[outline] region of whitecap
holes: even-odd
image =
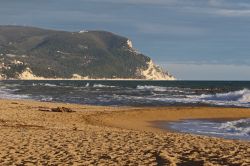
[[[45,83],[44,86],[51,87],[56,87],[58,85],[47,83]]]
[[[96,88],[113,88],[117,86],[104,85],[102,84],[94,84],[93,87]]]
[[[224,130],[228,132],[233,133],[239,135],[246,136],[250,136],[250,119],[240,119],[242,120],[231,121],[223,123],[221,125],[219,128],[219,129]]]
[[[89,87],[91,85],[88,83],[86,83],[85,87]]]
[[[6,89],[2,87],[0,87],[0,98],[3,99],[28,99],[31,97],[27,95],[25,95],[13,94],[14,90],[15,91],[19,89],[12,90],[14,89]]]
[[[136,89],[141,90],[150,90],[157,91],[161,92],[166,91],[166,87],[156,86],[152,86],[146,85],[144,86],[138,85]]]
[[[250,90],[248,89],[244,89],[242,90],[229,92],[227,93],[219,93],[212,95],[206,95],[202,94],[200,98],[206,100],[210,100],[227,101],[237,101],[246,103],[250,102]]]

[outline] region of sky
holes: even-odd
[[[0,0],[0,25],[17,25],[32,26],[53,29],[57,29],[69,31],[92,30],[104,30],[125,36],[131,39],[135,48],[152,58],[154,62],[161,66],[179,79],[184,80],[250,80],[250,0]]]

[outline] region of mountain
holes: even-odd
[[[88,31],[72,32],[49,30],[31,27],[15,26],[0,26],[0,79],[140,79],[163,80],[172,80],[175,78],[154,64],[150,58],[138,52],[133,48],[132,43],[129,39],[109,32],[101,31]]]

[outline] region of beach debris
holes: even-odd
[[[71,109],[66,107],[56,107],[58,108],[54,108],[48,109],[40,108],[39,111],[52,112],[69,112],[67,113],[72,112],[76,112]]]
[[[69,108],[65,107],[58,107],[56,108],[52,108],[51,111],[54,112],[73,112],[73,110]]]

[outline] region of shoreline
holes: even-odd
[[[200,136],[214,137],[223,139],[227,140],[231,140],[242,141],[249,142],[250,144],[250,135],[248,139],[242,139],[234,137],[235,136],[228,137],[220,135],[221,136],[217,135],[217,136],[212,134],[204,133],[199,133],[191,132],[193,133],[178,129],[174,129],[171,124],[172,123],[177,123],[185,121],[194,121],[192,120],[199,121],[203,121],[217,123],[229,122],[233,121],[249,119],[250,118],[212,118],[214,119],[208,118],[201,118],[197,119],[184,119],[177,121],[155,121],[151,122],[152,126],[156,128],[163,129],[161,130],[165,130],[168,132],[178,133],[189,134]]]
[[[233,119],[231,120],[250,118],[250,108],[242,108],[236,107],[232,108],[224,107],[211,107],[213,106],[205,107],[201,106],[201,107],[197,106],[193,107],[189,106],[171,106],[167,107],[127,107],[130,109],[118,111],[113,112],[113,114],[104,113],[100,115],[101,123],[102,124],[109,126],[128,129],[156,132],[168,130],[169,129],[165,129],[159,128],[154,123],[161,122],[171,122],[185,120],[189,119],[190,120],[200,119],[207,120],[220,120]],[[95,123],[99,123],[96,120]]]
[[[28,100],[6,100],[0,99],[0,140],[2,140],[0,144],[0,163],[3,165],[22,164],[39,165],[58,165],[62,164],[75,165],[95,165],[97,164],[110,165],[185,165],[189,164],[196,165],[211,165],[216,164],[223,165],[250,165],[249,155],[250,149],[250,143],[243,141],[233,140],[189,134],[168,131],[156,128],[151,123],[156,120],[169,120],[177,121],[186,118],[196,119],[200,117],[207,118],[228,118],[232,117],[245,118],[250,118],[250,109],[238,108],[194,107],[112,107],[57,103],[40,102]],[[58,107],[66,107],[71,109],[76,112],[47,112],[40,109],[49,110]]]

